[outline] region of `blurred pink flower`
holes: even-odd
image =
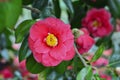
[[[113,50],[111,49],[107,49],[109,50],[105,50],[103,53],[103,55],[108,56],[110,56],[112,54]]]
[[[95,42],[93,38],[89,36],[89,31],[88,33],[87,29],[83,28],[79,30],[83,31],[83,35],[80,35],[76,40],[78,50],[80,54],[82,54],[86,52],[92,47]]]
[[[29,72],[26,68],[26,61],[24,59],[23,61],[19,63],[18,57],[15,57],[14,60],[14,64],[18,69],[20,72],[22,76],[23,77],[27,77],[27,80],[31,80],[32,79],[37,80],[39,80],[36,78],[38,78],[36,74],[33,74]],[[31,78],[31,79],[30,79],[30,78]]]
[[[103,57],[100,58],[96,61],[91,64],[94,66],[104,66],[108,65],[109,62],[108,59],[102,58]]]
[[[108,59],[106,59],[102,57],[99,58],[99,59],[94,62],[91,63],[92,66],[96,66],[101,67],[99,66],[104,66],[108,65],[109,62]],[[91,60],[93,56],[94,55],[90,55],[86,57],[87,60]]]
[[[14,64],[20,71],[23,77],[28,76],[29,73],[27,69],[26,68],[26,63],[24,59],[23,61],[19,63],[18,57],[15,57],[14,60]]]
[[[0,71],[0,76],[4,77],[2,78],[4,79],[13,78],[13,76],[14,76],[12,72],[9,68],[6,68]]]
[[[95,37],[103,37],[109,35],[112,31],[113,30],[112,25],[110,22],[110,20],[111,16],[109,12],[103,8],[99,9],[94,8],[90,10],[87,12],[87,14],[85,18],[83,18],[82,22],[82,26],[87,28],[91,34]]]
[[[30,32],[29,38],[28,43],[29,41],[29,46],[31,50],[33,53],[33,55],[35,59],[38,63],[42,63],[45,66],[56,66],[62,62],[60,61],[67,60],[71,60],[74,56],[75,55],[73,43],[74,43],[74,37],[70,28],[70,25],[66,24],[60,20],[56,18],[50,17],[48,18],[47,18],[43,20],[41,20],[37,22],[31,27]]]
[[[12,45],[13,49],[18,50],[19,50],[20,46],[20,44],[14,44]]]
[[[67,70],[72,70],[73,68],[73,66],[71,65],[67,67]]]
[[[106,80],[112,80],[112,77],[106,74],[101,73],[100,76],[102,78]]]

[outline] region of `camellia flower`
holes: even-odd
[[[10,69],[11,68],[6,68],[2,70],[1,69],[0,74],[1,78],[6,79],[13,78],[14,75],[13,74]]]
[[[99,59],[94,62],[91,63],[92,66],[98,66],[96,67],[105,66],[109,64],[109,63],[108,59],[106,59],[102,57],[99,58]],[[86,56],[86,59],[90,61],[92,59],[93,55],[88,55],[90,56]]]
[[[112,80],[111,76],[101,73],[100,76],[102,78],[106,80]]]
[[[74,48],[73,43],[74,45],[74,37],[70,28],[70,25],[66,24],[65,24],[60,20],[56,18],[50,17],[48,18],[47,18],[43,20],[41,20],[37,22],[31,27],[30,31],[29,40],[28,39],[29,43],[29,46],[32,52],[33,52],[33,56],[38,63],[42,63],[45,66],[55,66],[62,62],[60,61],[67,60],[71,60],[74,56],[75,55]]]
[[[94,66],[104,66],[108,65],[109,62],[108,59],[102,58],[103,57],[100,58],[96,61],[91,64]]]
[[[112,30],[112,26],[110,22],[110,20],[111,16],[109,12],[103,8],[99,9],[96,9],[94,8],[90,10],[87,12],[87,14],[85,18],[83,18],[82,22],[82,26],[87,28],[91,34],[95,37],[102,37],[106,36],[110,34]]]
[[[79,30],[81,31],[79,32],[83,32],[82,33],[76,40],[78,50],[80,54],[82,54],[86,52],[92,47],[95,42],[93,38],[89,36],[89,31],[88,33],[87,29],[83,28]]]

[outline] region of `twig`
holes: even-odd
[[[74,47],[77,54],[84,65],[85,67],[89,66],[86,64],[86,62],[83,58],[81,54],[79,53],[77,48],[75,44],[74,43]]]
[[[36,13],[40,13],[40,10],[36,8],[25,6],[22,7],[29,10],[30,10]]]

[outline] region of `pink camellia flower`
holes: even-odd
[[[43,20],[41,20],[37,22],[31,27],[30,32],[29,38],[28,43],[29,41],[29,46],[32,52],[33,52],[33,56],[38,63],[42,63],[45,66],[56,66],[64,60],[71,60],[74,56],[75,55],[74,48],[73,43],[74,45],[74,37],[70,28],[70,25],[64,23],[60,20],[56,18],[50,17],[48,18],[47,18]]]
[[[3,79],[6,79],[13,78],[14,75],[13,74],[9,68],[6,68],[1,71],[0,72],[0,77],[1,75]]]
[[[100,77],[106,80],[112,80],[111,76],[104,74],[100,74]]]
[[[89,36],[89,31],[88,33],[87,29],[83,28],[79,30],[84,33],[80,35],[76,40],[78,50],[80,54],[82,54],[86,52],[92,47],[95,42],[93,38]]]
[[[100,58],[96,61],[91,64],[94,66],[104,66],[108,65],[109,62],[108,59],[102,58],[103,57]]]
[[[33,74],[29,72],[26,68],[26,60],[23,60],[23,61],[19,63],[18,57],[15,57],[14,60],[14,65],[17,67],[21,74],[23,78],[26,78],[27,80],[31,80],[35,79],[33,80],[39,80],[36,78],[38,78],[36,74]],[[30,78],[31,78],[33,79],[29,79]]]
[[[106,59],[102,57],[99,58],[99,59],[94,62],[91,63],[92,66],[96,66],[101,67],[99,66],[104,66],[108,65],[109,62],[108,59]],[[88,55],[90,56],[86,56],[86,59],[90,61],[92,59],[93,55]]]
[[[111,16],[109,12],[103,8],[99,9],[94,8],[90,10],[87,12],[87,14],[85,18],[83,18],[82,22],[82,26],[87,28],[91,34],[95,37],[103,37],[109,35],[112,31],[113,27],[112,29],[112,23],[111,25],[110,20]]]
[[[109,56],[112,54],[113,50],[112,47],[111,49],[106,50],[102,53],[104,54],[102,55]]]

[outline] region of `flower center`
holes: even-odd
[[[53,47],[57,45],[58,43],[57,37],[53,34],[49,33],[48,34],[46,38],[46,44],[49,46]]]
[[[96,19],[94,22],[93,20],[92,26],[97,27],[101,26],[101,22],[100,24]]]

